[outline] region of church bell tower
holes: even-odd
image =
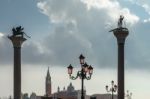
[[[50,97],[51,95],[51,77],[49,71],[49,67],[47,71],[46,82],[46,96]]]

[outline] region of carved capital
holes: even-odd
[[[113,32],[117,39],[119,45],[120,44],[124,44],[125,42],[126,37],[128,36],[129,32],[127,28],[118,28],[113,31]]]
[[[7,37],[11,40],[14,47],[20,48],[22,44],[26,39],[26,38],[18,36],[19,37],[13,36],[9,36]]]

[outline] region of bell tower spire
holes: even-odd
[[[46,78],[46,96],[49,96],[47,97],[51,96],[51,78],[49,70],[49,66],[48,68]]]

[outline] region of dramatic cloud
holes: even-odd
[[[13,47],[11,41],[7,37],[8,34],[11,35],[11,30],[12,26],[21,25],[25,28],[24,32],[31,36],[31,38],[27,38],[28,40],[23,43],[22,48],[22,93],[26,92],[30,93],[35,91],[37,95],[43,95],[45,91],[44,90],[44,84],[47,67],[50,66],[50,70],[52,78],[53,86],[53,92],[57,91],[57,85],[66,86],[70,80],[66,71],[66,67],[71,63],[75,68],[79,67],[79,62],[78,57],[81,53],[86,56],[86,61],[94,67],[94,73],[92,76],[92,80],[85,82],[85,86],[88,85],[87,90],[87,94],[98,93],[105,93],[105,89],[104,87],[112,78],[116,83],[117,77],[117,41],[113,34],[108,32],[108,31],[117,27],[117,22],[120,15],[123,14],[125,17],[124,25],[129,29],[129,35],[126,40],[125,49],[125,77],[126,89],[130,90],[134,94],[132,98],[135,99],[140,99],[149,97],[149,90],[146,89],[149,82],[148,78],[150,73],[150,65],[150,48],[149,44],[150,30],[149,28],[150,24],[150,16],[149,12],[150,2],[149,0],[23,0],[12,1],[9,5],[6,3],[1,3],[4,9],[0,9],[2,13],[1,23],[0,38],[0,61],[1,83],[0,89],[6,89],[0,92],[1,96],[5,96],[12,95],[13,89]],[[80,89],[80,85],[79,80],[75,80],[73,85],[75,85],[76,89]],[[25,5],[29,5],[28,9],[24,9]],[[33,81],[39,82],[33,85]],[[139,84],[144,85],[139,87]],[[59,80],[62,81],[60,85]],[[97,89],[97,85],[99,86]]]
[[[139,17],[131,13],[129,9],[121,7],[119,3],[115,0],[85,0],[87,1],[81,0],[83,1],[77,0],[46,0],[42,1],[42,0],[36,5],[40,8],[41,13],[42,13],[49,17],[51,23],[53,27],[51,32],[49,36],[45,40],[46,48],[51,50],[54,59],[57,60],[56,63],[63,64],[68,63],[66,62],[70,63],[72,58],[80,54],[80,53],[84,53],[88,58],[89,56],[89,60],[96,65],[102,67],[108,67],[115,66],[117,61],[116,44],[115,46],[116,42],[114,39],[113,34],[108,33],[108,31],[113,28],[111,27],[116,27],[117,18],[118,18],[120,14],[122,14],[127,18],[126,21],[128,25],[132,27],[135,24],[139,21]]]
[[[129,9],[127,8],[125,8],[121,7],[121,6],[117,0],[88,0],[84,1],[84,0],[82,1],[85,2],[90,10],[91,7],[97,8],[101,10],[106,10],[106,12],[112,20],[116,20],[117,17],[118,19],[118,15],[123,15],[129,19],[127,20],[126,21],[126,22],[132,25],[138,22],[139,21],[139,17],[131,13]]]
[[[78,60],[78,57],[82,52],[87,58],[88,63],[100,67],[108,68],[116,67],[117,63],[117,44],[116,38],[112,35],[114,34],[107,32],[111,29],[115,28],[117,25],[117,20],[120,14],[122,14],[125,16],[126,26],[130,29],[130,34],[127,38],[125,50],[125,60],[127,68],[137,68],[135,67],[141,68],[141,65],[144,64],[147,66],[150,62],[149,52],[147,49],[145,42],[146,42],[144,38],[141,38],[141,31],[148,31],[148,24],[140,22],[140,17],[131,12],[129,8],[121,6],[117,0],[73,0],[40,0],[37,4],[39,11],[48,17],[50,22],[51,29],[48,35],[40,41],[29,40],[23,44],[22,55],[22,62],[25,64],[35,64],[54,65],[58,65],[65,66],[70,63],[77,64]],[[6,58],[0,57],[0,58],[8,61],[13,59],[8,58],[11,54],[6,56],[6,52],[12,53],[12,47],[7,52],[8,44],[4,44],[4,37],[0,36],[3,41],[0,46],[4,49],[2,53],[4,54]],[[147,52],[143,52],[143,50],[147,50]],[[7,41],[8,43],[8,38]]]

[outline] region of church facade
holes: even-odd
[[[52,99],[80,99],[81,97],[81,90],[75,90],[74,85],[73,87],[72,83],[70,83],[67,88],[68,89],[63,88],[63,90],[59,90],[61,89],[58,87],[57,92],[53,93],[52,97],[54,98]],[[85,96],[86,95],[86,91],[84,91]],[[86,97],[85,99],[87,99]]]

